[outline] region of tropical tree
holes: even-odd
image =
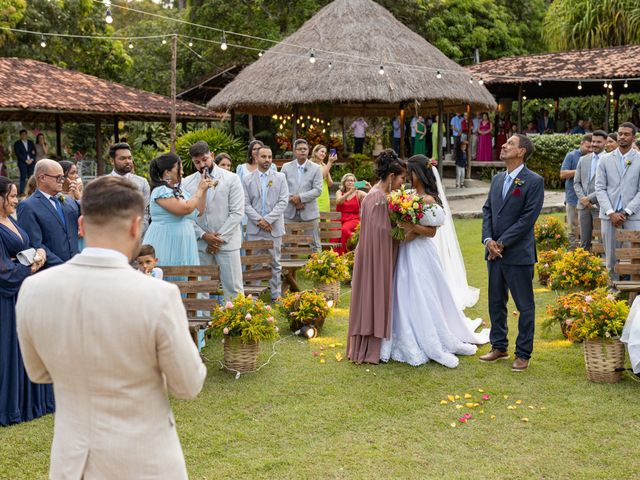
[[[0,27],[7,27],[12,28],[23,18],[26,7],[26,0],[3,0],[0,4]],[[11,33],[6,30],[0,30],[0,48],[6,40],[6,39],[11,37]]]
[[[550,49],[554,51],[617,46],[635,43],[640,43],[640,2],[636,0],[555,0],[551,5],[547,13],[544,23],[543,35]]]

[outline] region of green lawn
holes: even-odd
[[[191,479],[285,478],[290,479],[412,478],[605,479],[637,478],[640,467],[636,448],[640,441],[640,417],[638,413],[638,385],[628,377],[616,385],[593,384],[586,380],[581,346],[564,341],[558,329],[548,333],[538,328],[532,365],[526,373],[511,373],[510,363],[482,364],[475,357],[463,358],[455,371],[431,363],[417,368],[397,363],[375,366],[356,365],[334,359],[337,352],[344,353],[344,347],[329,345],[346,342],[348,294],[346,290],[341,305],[327,321],[322,338],[307,342],[289,336],[276,344],[277,355],[260,371],[237,379],[217,367],[223,351],[216,340],[203,351],[209,359],[209,374],[203,391],[196,401],[173,401],[174,410]],[[53,423],[50,417],[0,430],[0,478],[46,478]],[[468,312],[469,316],[487,318],[486,273],[480,241],[480,220],[462,220],[455,222],[466,261],[470,283],[482,289],[480,303]],[[481,396],[480,388],[492,397],[483,407],[456,409],[453,404],[439,405],[450,394]],[[540,323],[554,292],[536,290],[537,318]],[[467,424],[458,423],[456,418],[468,411],[475,417]],[[325,345],[325,364],[311,353]],[[271,345],[262,345],[261,359],[266,360],[271,352]],[[516,316],[511,316],[513,329],[511,341],[515,338]]]

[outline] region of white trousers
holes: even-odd
[[[201,248],[206,248],[206,242],[199,242],[199,256],[201,265],[209,265],[218,264],[220,271],[220,279],[223,291],[225,301],[234,298],[240,293],[244,293],[242,272],[240,256],[240,249],[225,251],[219,251],[213,255],[207,252]],[[204,247],[200,244],[204,243]]]

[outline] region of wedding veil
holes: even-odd
[[[457,307],[462,310],[467,307],[470,307],[476,304],[479,298],[479,289],[468,285],[465,266],[456,233],[451,212],[437,168],[432,168],[435,175],[438,189],[438,194],[443,206],[445,213],[445,220],[444,225],[439,228],[434,238],[436,247],[443,269],[448,284],[453,294]]]

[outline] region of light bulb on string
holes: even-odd
[[[330,61],[328,65],[328,68],[332,69],[331,68],[333,67],[333,63]]]
[[[379,69],[379,74],[382,75],[386,74],[385,73],[384,67],[381,63]]]
[[[190,47],[193,47],[193,42],[191,38],[188,43],[189,48]]]
[[[610,96],[613,96],[614,94],[613,90],[610,91]]]
[[[609,81],[609,89],[613,89],[613,85],[611,81]]]
[[[473,80],[472,76],[469,80],[469,83],[472,84],[473,84]]]
[[[604,84],[604,88],[608,88],[608,83],[605,79]]]
[[[578,90],[582,90],[583,86],[582,88],[582,84],[580,81],[577,88]]]
[[[478,82],[479,85],[483,85],[484,83],[484,81],[481,77]]]
[[[110,7],[111,5],[111,0],[103,0],[103,4],[107,7]]]
[[[163,38],[162,40],[162,44],[165,45],[167,44],[167,42],[166,38]]]
[[[538,80],[537,84],[538,86],[542,86],[542,81],[540,80]]]
[[[436,74],[436,78],[439,79],[443,78],[442,77],[442,75],[440,71],[438,70]]]
[[[40,46],[43,48],[45,48],[47,45],[44,35],[41,35],[41,39]]]
[[[316,62],[315,53],[313,49],[311,49],[309,56],[309,61],[311,64],[315,64]]]
[[[625,89],[628,88],[628,82],[629,81],[625,80],[623,86]]]
[[[105,21],[107,24],[111,24],[113,23],[113,19],[110,8],[107,8],[105,19]]]
[[[133,49],[134,47],[134,46],[131,40],[129,38],[128,43],[128,47],[129,49]]]
[[[301,126],[301,128],[305,128],[305,123],[302,123]]]
[[[220,46],[221,50],[226,51],[228,47],[226,37],[224,33],[223,33]]]
[[[262,57],[263,56],[263,52],[261,50],[258,54],[259,57]]]
[[[527,97],[526,96],[522,96],[522,99],[523,101],[527,99]]]

